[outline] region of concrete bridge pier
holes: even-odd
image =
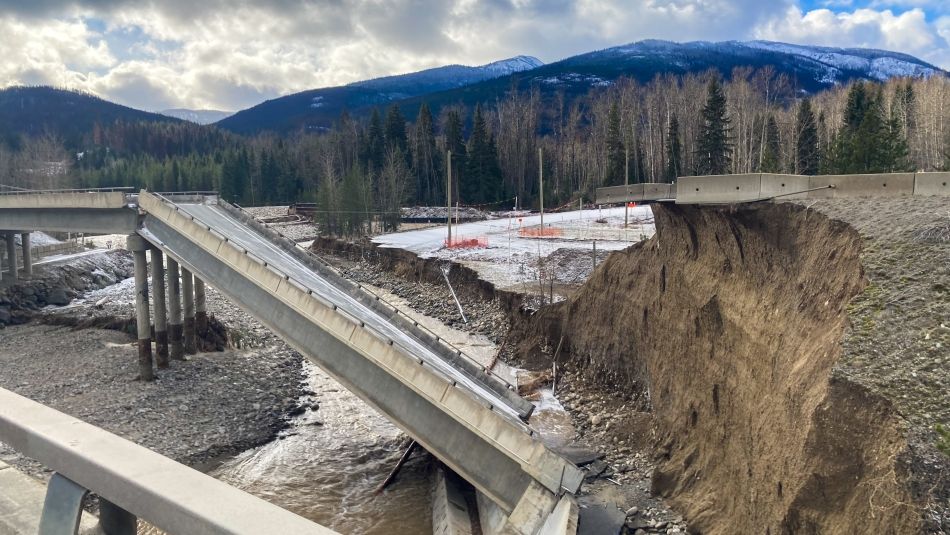
[[[169,351],[167,325],[166,300],[165,277],[165,269],[163,263],[163,253],[155,247],[150,250],[152,267],[152,284],[155,334],[156,364],[159,369],[167,368],[169,364]]]
[[[140,379],[144,381],[154,381],[154,374],[150,332],[151,324],[149,311],[147,262],[146,253],[148,246],[144,239],[137,234],[127,236],[127,248],[133,252],[136,312],[138,343],[138,352],[139,374]]]
[[[170,360],[184,360],[183,339],[183,327],[181,291],[180,273],[179,264],[168,255],[167,261],[168,295],[168,328],[170,355]]]
[[[195,332],[195,302],[194,277],[192,273],[186,269],[182,267],[182,289],[184,309],[183,332],[183,343],[185,355],[193,355],[197,353],[197,348]]]
[[[194,276],[195,308],[195,317],[196,335],[205,336],[208,331],[208,321],[205,285],[204,281]]]
[[[8,232],[6,235],[6,247],[8,263],[8,272],[11,281],[16,282],[18,278],[17,270],[18,268],[16,256],[15,240],[14,239],[15,234]]]
[[[31,249],[30,232],[23,232],[21,235],[21,243],[23,263],[23,270],[24,276],[28,278],[32,277],[33,270],[32,253]]]

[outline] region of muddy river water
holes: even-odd
[[[403,453],[406,438],[396,427],[317,368],[306,364],[310,385],[320,409],[297,416],[289,429],[276,440],[231,459],[212,472],[213,476],[344,534],[432,534],[430,501],[429,456],[417,450],[392,484],[380,494],[374,493]]]
[[[316,367],[304,362],[309,386],[319,407],[295,418],[288,429],[276,440],[232,458],[213,471],[211,475],[344,534],[432,534],[430,456],[418,449],[386,490],[377,495],[376,490],[392,469],[407,445],[407,437],[395,426]],[[546,389],[533,395],[537,407],[530,423],[551,447],[564,444],[575,436],[570,418],[550,391]],[[378,288],[373,289],[382,297],[484,364],[492,360],[496,347],[488,339],[449,328],[437,320],[413,312],[403,300]],[[499,363],[495,370],[514,382],[518,371]]]

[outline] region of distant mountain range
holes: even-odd
[[[927,76],[946,73],[937,67],[909,55],[880,50],[795,45],[765,41],[690,42],[682,43],[654,40],[638,42],[579,55],[546,65],[534,58],[522,56],[479,67],[450,66],[351,84],[347,86],[313,90],[274,99],[240,112],[218,123],[220,127],[243,133],[271,130],[281,132],[292,130],[317,131],[330,127],[344,109],[355,115],[364,115],[374,107],[397,102],[410,119],[424,100],[436,110],[442,106],[460,103],[472,106],[478,102],[491,102],[513,87],[525,90],[533,86],[540,87],[543,97],[561,93],[570,98],[585,94],[593,88],[610,86],[621,76],[647,82],[659,74],[669,73],[678,75],[716,69],[728,76],[735,67],[775,67],[777,72],[788,75],[802,91],[813,92],[856,79],[882,81],[895,76]]]
[[[222,120],[232,115],[235,112],[231,112],[216,110],[202,110],[180,109],[170,109],[159,112],[162,115],[168,116],[203,125],[211,124]]]
[[[294,130],[320,130],[328,127],[339,118],[344,109],[361,110],[422,95],[464,87],[484,80],[501,77],[536,68],[544,64],[536,58],[525,55],[474,67],[458,65],[448,65],[407,74],[378,78],[342,86],[310,90],[270,100],[248,109],[238,112],[216,124],[223,128],[245,134],[268,130],[283,132]]]
[[[234,114],[213,110],[174,109],[155,114],[118,105],[91,95],[46,87],[12,87],[0,91],[0,133],[6,136],[55,132],[71,146],[97,122],[104,125],[120,120],[128,122],[190,121],[201,124],[213,123],[224,129],[243,134],[265,132],[321,131],[331,127],[345,109],[354,116],[367,116],[373,108],[398,103],[406,116],[412,120],[423,102],[427,102],[436,114],[443,105],[492,103],[511,89],[540,88],[542,100],[561,95],[570,100],[586,94],[592,89],[609,86],[624,76],[646,83],[660,73],[679,75],[715,69],[728,76],[735,67],[774,67],[777,72],[789,76],[800,91],[813,92],[856,79],[882,81],[892,77],[946,75],[945,71],[909,55],[879,50],[795,45],[764,41],[691,42],[683,43],[649,40],[582,54],[547,65],[531,56],[520,56],[476,67],[452,65],[401,75],[378,78],[342,86],[310,90],[270,100]]]
[[[37,135],[48,132],[56,134],[63,138],[69,146],[76,146],[78,138],[92,131],[94,123],[109,124],[119,120],[130,122],[146,121],[150,122],[161,121],[181,122],[180,120],[131,108],[110,102],[93,95],[48,87],[26,87],[18,86],[0,90],[0,133],[6,136],[15,136],[20,134]]]

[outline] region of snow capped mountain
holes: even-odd
[[[202,110],[180,109],[169,109],[159,112],[160,114],[181,119],[199,124],[211,124],[231,116],[235,112],[230,112],[215,110]]]
[[[833,79],[843,71],[867,72],[869,78],[884,81],[893,77],[929,77],[941,70],[907,54],[871,49],[852,49],[812,46],[806,46],[766,41],[751,41],[749,42],[733,42],[739,46],[788,54],[812,60],[825,66],[827,70],[827,79]]]
[[[893,77],[925,77],[944,72],[938,68],[906,54],[874,49],[841,48],[799,45],[767,41],[736,41],[714,42],[700,41],[683,43],[655,40],[645,40],[567,59],[564,63],[585,63],[609,60],[645,64],[665,64],[673,70],[696,71],[704,65],[715,68],[728,75],[730,67],[744,64],[755,67],[769,65],[794,76],[800,83],[816,89],[858,78],[883,81]]]
[[[542,61],[532,56],[520,55],[515,57],[486,64],[475,68],[492,73],[497,76],[510,74],[530,70],[545,65]]]
[[[218,126],[239,132],[279,131],[321,131],[332,126],[344,110],[351,115],[366,115],[396,102],[407,117],[414,117],[424,102],[435,114],[440,108],[461,103],[469,107],[495,101],[515,86],[522,91],[538,88],[543,98],[558,94],[569,100],[582,98],[591,91],[610,86],[623,77],[647,84],[658,75],[684,75],[716,70],[728,79],[736,68],[772,68],[776,74],[785,76],[802,92],[815,92],[857,79],[881,81],[897,76],[915,76],[948,75],[945,71],[911,56],[882,50],[807,46],[764,41],[688,42],[684,43],[656,40],[646,40],[574,56],[548,65],[531,56],[519,56],[478,66],[451,65],[400,75],[378,78],[338,87],[317,89],[275,99],[238,113],[220,122]]]
[[[388,94],[392,99],[403,98],[425,93],[460,87],[485,80],[541,67],[544,63],[534,57],[523,55],[478,66],[450,65],[428,69],[412,73],[384,77],[352,83],[347,87],[357,87],[382,91]]]

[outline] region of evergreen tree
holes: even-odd
[[[397,104],[393,104],[389,108],[387,112],[385,128],[385,139],[387,147],[396,147],[405,155],[407,151],[406,122]]]
[[[453,188],[452,197],[457,200],[459,193],[459,189],[464,181],[464,169],[466,165],[466,147],[463,136],[463,122],[460,114],[457,110],[453,109],[448,111],[446,117],[444,130],[445,136],[445,149],[452,152],[452,172]]]
[[[482,112],[480,105],[477,105],[474,113],[472,133],[469,139],[467,151],[464,179],[460,184],[460,191],[461,201],[468,204],[476,204],[496,201],[502,198],[502,179],[498,163],[496,146],[488,130],[487,123]]]
[[[852,86],[849,92],[844,124],[836,135],[829,152],[826,172],[835,174],[858,173],[886,173],[905,169],[907,152],[906,139],[897,121],[885,117],[882,91],[874,86],[860,82]]]
[[[445,198],[436,164],[438,160],[432,116],[427,104],[423,103],[420,108],[413,131],[411,156],[412,160],[412,166],[416,179],[415,191],[416,199],[426,204],[437,203]]]
[[[781,160],[780,133],[776,122],[774,116],[769,115],[766,122],[765,143],[763,150],[762,160],[760,168],[760,172],[767,173],[779,173],[781,169]]]
[[[606,150],[607,154],[605,183],[608,185],[623,185],[626,177],[626,154],[621,131],[621,120],[619,106],[616,102],[613,102],[608,113],[608,119],[606,143]]]
[[[732,145],[730,134],[730,120],[727,115],[726,99],[724,93],[717,77],[713,77],[707,88],[707,100],[701,112],[702,122],[697,143],[697,166],[696,173],[700,175],[714,175],[725,174],[730,170]]]
[[[795,172],[802,175],[818,175],[820,159],[818,130],[810,101],[806,98],[800,104],[797,116],[796,133],[796,161]]]
[[[682,169],[681,166],[682,159],[681,154],[682,150],[679,129],[679,122],[676,115],[672,114],[670,118],[666,140],[666,157],[665,178],[668,182],[673,183],[679,178]]]
[[[364,151],[364,160],[367,164],[370,171],[377,170],[382,167],[386,142],[383,124],[378,109],[374,107],[370,120],[369,126],[366,133]]]

